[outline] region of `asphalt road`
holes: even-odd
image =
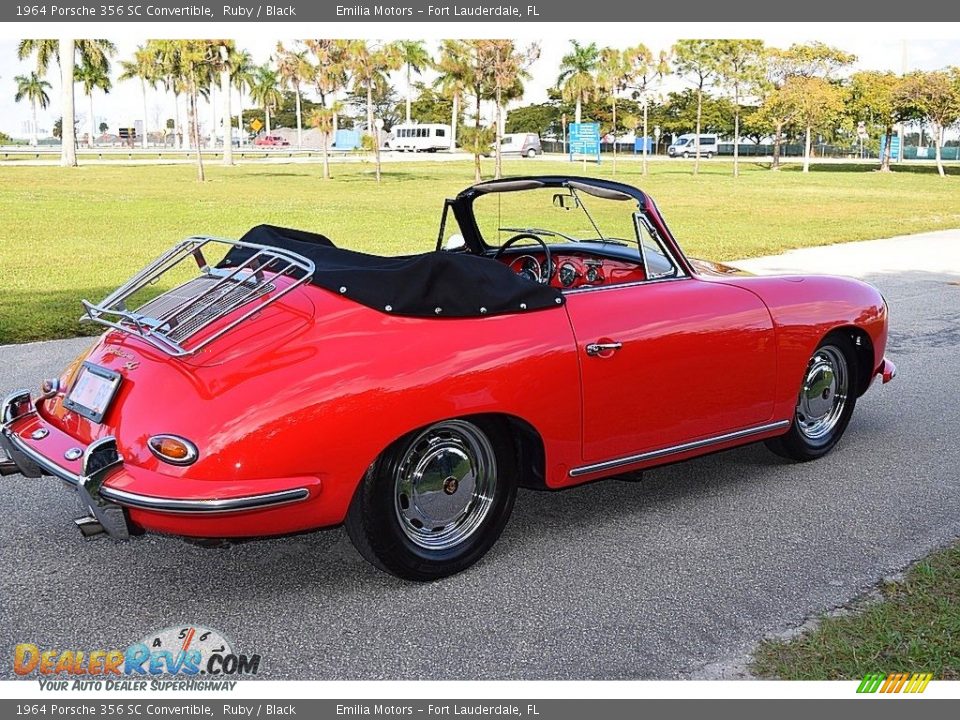
[[[826,459],[803,465],[786,464],[759,444],[648,472],[641,483],[606,481],[559,493],[522,491],[503,538],[480,564],[458,576],[429,585],[408,584],[378,572],[360,558],[341,530],[206,550],[169,538],[147,536],[123,543],[83,540],[71,524],[76,501],[54,480],[3,479],[6,515],[0,523],[0,677],[12,677],[12,648],[21,641],[53,648],[123,648],[154,630],[180,623],[201,623],[224,632],[241,652],[262,654],[261,676],[276,679],[582,679],[669,678],[698,675],[745,653],[765,634],[780,632],[847,601],[931,550],[960,536],[960,472],[960,231],[805,251],[743,264],[753,267],[860,274],[881,288],[893,310],[890,354],[900,368],[899,378],[862,398],[842,444]],[[55,373],[86,341],[77,340],[0,348],[0,389],[35,385],[39,378]]]

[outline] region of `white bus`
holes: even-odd
[[[433,152],[452,148],[451,127],[445,124],[400,123],[392,127],[393,138],[389,140],[389,148],[394,150],[418,152],[422,151]]]

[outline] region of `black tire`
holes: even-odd
[[[345,524],[349,537],[362,556],[378,568],[407,580],[430,581],[458,573],[476,563],[495,543],[509,519],[516,496],[516,461],[511,444],[498,423],[480,419],[457,419],[434,424],[403,437],[384,451],[367,472],[351,504]],[[419,495],[427,503],[446,503],[439,490],[442,486],[442,495],[449,497],[464,489],[465,514],[474,524],[468,533],[466,519],[460,531],[466,535],[449,546],[441,546],[444,539],[442,528],[415,527],[418,518],[409,519],[406,515],[420,512],[422,505],[414,500]],[[449,466],[451,453],[471,454],[456,443],[477,444],[477,452],[485,459],[469,462],[475,484],[461,487],[454,475],[462,466]],[[411,476],[406,470],[415,463],[425,472],[414,484],[405,485],[403,479]],[[486,459],[487,450],[492,451],[492,488],[480,493],[481,478],[489,475],[490,460]],[[418,489],[415,484],[427,485],[430,477],[434,478],[450,473],[441,485]],[[435,472],[431,475],[427,470],[442,470],[439,476]],[[486,506],[480,517],[480,504]],[[452,542],[458,536],[452,535],[447,541]]]
[[[835,332],[826,336],[817,347],[812,356],[804,375],[794,416],[789,431],[783,435],[766,441],[767,448],[780,456],[798,462],[805,462],[823,457],[834,448],[846,430],[855,407],[860,380],[855,349],[849,336],[840,332]],[[832,385],[824,379],[825,375],[816,375],[819,369],[833,367],[834,378],[839,378],[841,370],[844,376],[841,384],[839,379]],[[830,406],[823,417],[808,411],[811,402],[825,409]],[[844,397],[842,407],[837,408],[837,403],[841,393]]]
[[[526,156],[529,158],[535,158],[537,154],[535,149],[532,148],[527,151]]]
[[[690,155],[690,153],[688,152],[684,152],[682,155],[683,159],[689,159]]]
[[[711,160],[713,157],[713,153],[711,152],[707,152],[706,154],[706,158],[707,160]]]

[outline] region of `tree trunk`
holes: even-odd
[[[893,129],[892,124],[885,127],[884,136],[885,140],[883,152],[881,156],[881,163],[880,170],[883,172],[891,172],[891,166],[890,168],[891,161]]]
[[[368,81],[366,88],[367,118],[367,132],[372,135],[375,131],[374,124],[373,101],[372,96],[372,81]]]
[[[772,170],[780,170],[780,161],[782,137],[783,123],[778,121],[775,125],[775,131],[773,149],[773,155],[771,167]]]
[[[71,39],[59,40],[63,104],[63,109],[61,129],[61,140],[62,144],[61,157],[61,165],[67,167],[77,167],[74,95],[74,79],[75,41]]]
[[[198,110],[198,94],[195,83],[191,84],[189,95],[190,128],[197,161],[197,178],[199,182],[205,182],[205,172],[203,163],[200,136]]]
[[[178,150],[182,148],[183,141],[179,99],[179,94],[174,92],[174,106],[175,112],[174,125],[174,147]]]
[[[944,130],[943,126],[933,126],[935,145],[935,156],[938,172],[941,177],[945,177],[945,172],[942,160],[941,150],[944,134]],[[903,157],[903,151],[901,147],[899,157]]]
[[[406,111],[405,115],[407,124],[411,124],[411,97],[412,93],[411,82],[411,66],[408,62],[407,66],[406,81],[407,86],[406,101]]]
[[[298,83],[295,87],[296,109],[297,135],[297,149],[302,149],[302,122],[301,99],[300,87]]]
[[[582,109],[582,99],[580,94],[578,94],[576,102],[575,111],[575,123],[581,123]]]
[[[645,177],[648,173],[648,103],[646,97],[644,98],[643,113],[643,142],[642,165],[642,173]]]
[[[450,145],[450,151],[452,152],[456,150],[456,140],[458,125],[459,103],[459,93],[454,93],[452,100],[451,134]]]
[[[96,131],[95,125],[93,97],[93,89],[90,90],[89,97],[89,109],[90,117],[89,126],[88,147],[93,148],[94,144],[94,139]]]
[[[216,128],[217,124],[217,118],[215,94],[216,89],[211,80],[209,99],[208,102],[209,102],[211,125],[208,148],[215,149],[216,145],[216,136],[217,132]]]
[[[617,170],[617,138],[616,97],[612,96],[612,124],[613,146],[613,174],[615,177]]]
[[[266,103],[264,108],[265,112],[265,125],[266,135],[270,136],[271,132],[271,123],[270,110],[269,103]]]
[[[143,127],[142,148],[147,150],[148,144],[148,120],[147,97],[147,90],[145,80],[141,77],[141,84],[143,104]]]
[[[323,133],[322,147],[323,151],[323,179],[331,179],[328,153],[329,133],[325,131]]]
[[[221,93],[223,96],[222,121],[224,133],[223,165],[230,166],[234,165],[232,135],[231,82],[231,74],[228,66],[224,63],[222,67],[220,80],[221,88]],[[221,52],[222,56],[226,56],[226,49],[221,47]]]
[[[739,155],[740,133],[740,109],[739,86],[737,83],[734,88],[735,100],[735,119],[733,157],[733,177],[739,177]]]
[[[502,175],[502,158],[501,145],[502,135],[501,135],[502,93],[501,89],[498,84],[495,95],[496,111],[496,116],[495,121],[496,125],[495,132],[495,179],[500,179]]]
[[[36,101],[32,99],[31,103],[32,109],[32,118],[33,122],[32,133],[32,138],[31,145],[35,147],[38,146],[39,138],[37,123],[38,123],[37,116],[37,108]]]
[[[237,116],[238,124],[238,134],[239,144],[241,148],[245,145],[245,134],[243,120],[243,92],[241,88],[239,91],[239,103]]]
[[[480,157],[481,149],[479,145],[481,120],[480,118],[481,108],[481,88],[477,86],[475,98],[475,127],[474,148],[475,182],[479,182],[482,180],[481,171],[481,164]]]
[[[702,87],[698,87],[697,98],[697,109],[696,130],[694,154],[695,158],[693,173],[695,175],[699,174],[700,152],[700,137],[702,121],[702,98],[703,92]]]
[[[805,131],[805,143],[803,167],[803,172],[808,174],[810,164],[811,142],[811,128],[808,124]]]

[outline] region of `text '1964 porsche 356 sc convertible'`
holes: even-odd
[[[123,538],[149,531],[209,540],[283,535],[343,524],[363,557],[404,579],[430,580],[461,571],[482,557],[505,528],[518,486],[557,489],[761,440],[782,456],[803,462],[828,454],[845,431],[856,402],[878,375],[887,383],[896,368],[885,357],[888,307],[876,289],[858,280],[827,276],[760,277],[685,256],[649,195],[625,184],[570,175],[482,181],[445,202],[435,249],[414,256],[380,257],[339,248],[323,235],[262,224],[237,241],[195,236],[179,243],[98,304],[84,302],[85,318],[108,328],[92,348],[34,395],[25,389],[7,397],[2,408],[2,472],[59,478],[79,493],[82,533]]]

